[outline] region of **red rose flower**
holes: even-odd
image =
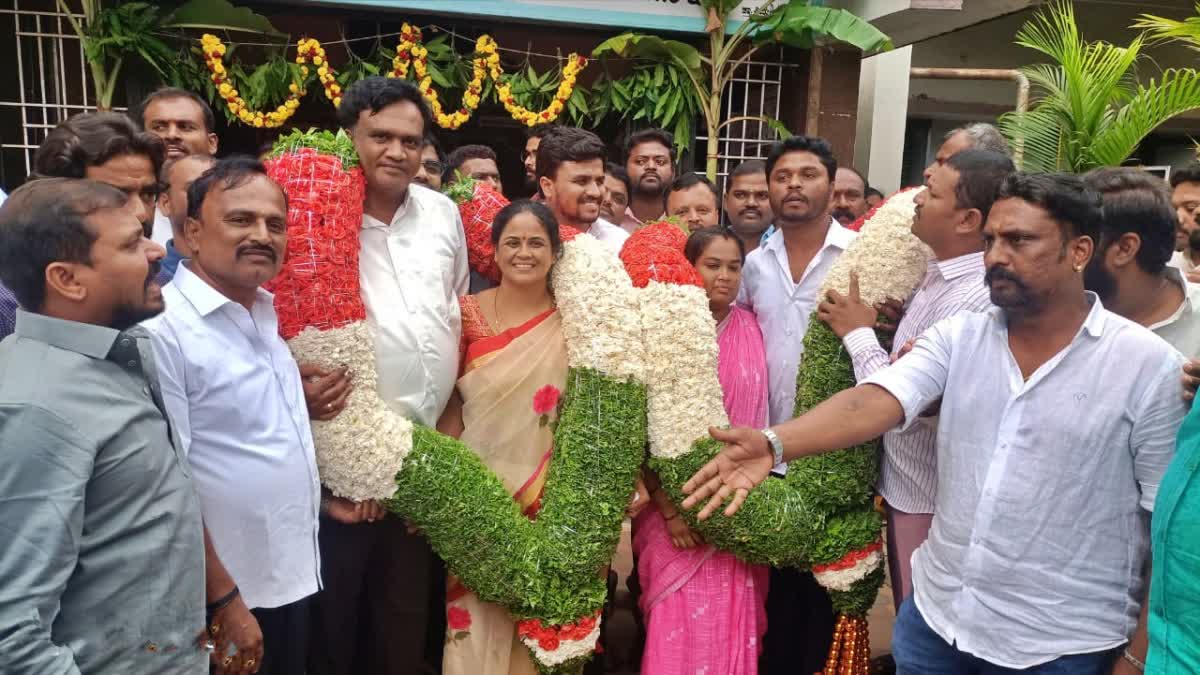
[[[546,415],[554,411],[558,404],[560,396],[560,390],[552,385],[545,385],[536,391],[533,398],[533,408],[536,415]]]
[[[558,649],[560,642],[558,638],[552,635],[538,639],[538,645],[542,650],[551,651]]]
[[[472,619],[470,612],[464,608],[456,606],[450,606],[447,610],[447,623],[450,629],[457,631],[462,631],[467,630],[471,627]]]

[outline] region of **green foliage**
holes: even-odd
[[[279,137],[272,146],[271,157],[275,157],[302,148],[309,148],[314,149],[321,153],[335,156],[340,159],[345,170],[351,169],[359,165],[359,159],[351,138],[345,130],[340,129],[335,133],[331,131],[310,128],[306,131],[295,129],[289,133]]]
[[[163,24],[165,28],[231,31],[239,31],[272,36],[280,36],[285,35],[280,32],[264,17],[247,8],[235,6],[226,0],[190,0],[174,10]]]
[[[571,369],[557,427],[554,453],[537,521],[528,521],[496,475],[460,442],[423,427],[415,428],[413,449],[397,476],[397,491],[388,508],[419,526],[455,575],[482,600],[503,605],[517,618],[540,618],[544,623],[565,624],[597,612],[606,600],[606,583],[598,572],[611,561],[620,533],[620,524],[645,451],[645,387],[635,383],[618,381],[587,370]]]
[[[694,120],[700,111],[700,104],[694,88],[680,68],[672,63],[658,63],[646,62],[637,64],[628,76],[614,80],[604,76],[592,87],[590,108],[596,121],[610,114],[623,121],[642,126],[654,126],[672,131],[677,153],[688,149],[694,136],[692,129]]]
[[[765,16],[754,15],[751,19],[750,38],[757,43],[776,41],[794,47],[809,49],[826,42],[839,42],[851,45],[861,50],[867,55],[892,49],[893,45],[889,37],[866,20],[846,10],[819,6],[810,6],[805,3],[792,1],[782,5]]]
[[[159,8],[153,4],[144,2],[129,2],[102,8],[87,25],[84,48],[88,61],[119,62],[132,54],[137,55],[160,74],[165,73],[165,63],[171,58],[173,50],[152,33],[160,26]]]
[[[1085,42],[1078,29],[1072,4],[1061,0],[1036,13],[1018,33],[1016,43],[1049,56],[1053,63],[1022,68],[1034,88],[1036,100],[1026,113],[1011,112],[1001,117],[999,127],[1015,146],[1023,147],[1023,170],[1083,172],[1101,166],[1118,166],[1132,155],[1141,141],[1154,129],[1176,115],[1200,107],[1200,74],[1191,69],[1168,69],[1145,84],[1138,83],[1136,70],[1145,40],[1139,35],[1125,48],[1105,42]]]
[[[1149,14],[1142,14],[1138,21],[1133,24],[1132,28],[1146,30],[1157,40],[1170,40],[1179,41],[1194,50],[1200,51],[1200,16],[1193,16],[1180,21]],[[1200,15],[1200,2],[1196,2],[1194,11]]]

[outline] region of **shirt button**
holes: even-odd
[[[131,360],[127,362],[127,366],[131,368],[133,368],[137,366],[136,362],[132,360]]]
[[[149,395],[150,391],[148,387],[143,387],[142,389],[143,393]]]
[[[131,341],[127,338],[125,338],[121,340],[121,346],[125,347],[129,347],[131,343]]]
[[[788,330],[787,329],[786,334],[788,337],[792,336],[793,332],[794,331]]]
[[[158,648],[157,644],[153,642],[150,642],[145,645],[145,650],[152,653],[157,652]]]

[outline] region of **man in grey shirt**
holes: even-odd
[[[122,190],[86,179],[35,180],[18,189],[0,210],[0,279],[21,300],[14,334],[0,342],[0,576],[0,671],[6,675],[206,673],[209,656],[196,644],[205,627],[204,550],[199,507],[184,458],[174,448],[163,413],[150,345],[137,322],[163,311],[163,299],[155,277],[164,249],[147,239]]]

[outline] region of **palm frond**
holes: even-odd
[[[1200,73],[1191,69],[1170,69],[1163,72],[1161,79],[1140,87],[1136,95],[1117,112],[1110,124],[1094,138],[1089,151],[1091,162],[1095,165],[1119,165],[1129,157],[1145,137],[1161,124],[1182,113],[1200,108]]]
[[[1019,168],[1026,171],[1043,172],[1057,171],[1062,169],[1064,137],[1064,123],[1067,117],[1056,110],[1039,108],[1022,113],[1015,112],[1002,115],[998,121],[998,128],[1014,148],[1021,148],[1022,154]]]
[[[1149,14],[1142,14],[1131,28],[1147,31],[1157,41],[1177,41],[1194,50],[1200,51],[1200,16],[1189,17],[1182,21],[1175,20]],[[1196,2],[1195,12],[1200,15],[1200,2]]]

